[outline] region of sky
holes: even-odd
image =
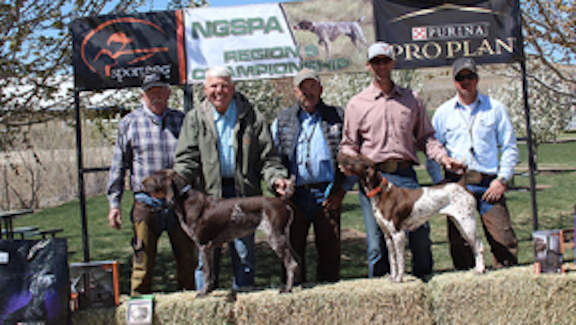
[[[248,4],[265,3],[289,2],[290,1],[282,0],[209,0],[210,5],[211,7],[220,6],[225,6],[244,5]]]

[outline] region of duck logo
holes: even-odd
[[[171,71],[176,71],[177,61],[176,36],[174,19],[170,19],[170,11],[141,17],[115,17],[109,16],[75,21],[76,26],[72,26],[74,41],[74,53],[75,79],[84,89],[117,88],[127,86],[137,86],[140,82],[142,75],[151,71],[160,72],[168,76],[172,75]]]

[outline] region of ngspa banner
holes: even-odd
[[[235,80],[278,78],[293,75],[302,68],[300,64],[300,57],[291,30],[288,25],[282,7],[278,4],[263,4],[242,6],[190,9],[184,11],[185,48],[187,55],[187,83],[194,83],[203,82],[206,69],[212,66],[219,65],[227,66],[232,72]]]
[[[505,63],[521,59],[523,55],[523,45],[521,41],[520,9],[518,0],[454,0],[450,1],[430,0],[424,1],[408,0],[373,0],[377,40],[389,43],[394,47],[396,67],[403,68],[442,66],[449,65],[458,57],[472,57],[479,63]]]

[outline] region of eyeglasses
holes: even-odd
[[[464,74],[466,75],[459,74],[454,77],[455,80],[459,82],[463,81],[467,79],[468,80],[474,80],[478,77],[476,73],[470,73],[468,74]]]
[[[370,64],[374,65],[383,64],[387,64],[391,62],[392,60],[391,58],[387,57],[376,57],[369,61]]]

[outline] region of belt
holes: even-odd
[[[305,184],[296,186],[296,188],[302,188],[308,190],[315,189],[319,189],[323,190],[331,183],[329,182],[319,182],[321,183],[317,183]]]
[[[234,178],[222,178],[222,186],[231,186],[235,185],[235,181]]]
[[[496,175],[492,175],[470,170],[466,172],[466,184],[477,185],[488,184],[498,176]],[[457,180],[462,176],[449,171],[445,171],[446,177],[448,179]]]
[[[383,162],[377,163],[375,165],[376,169],[377,169],[382,172],[387,173],[394,173],[398,171],[399,170],[408,168],[412,166],[413,162],[408,160],[396,160],[390,159],[392,160],[387,160]]]
[[[488,184],[498,176],[494,175],[491,175],[478,172],[474,171],[467,171],[466,174],[466,184],[478,185],[483,184]]]

